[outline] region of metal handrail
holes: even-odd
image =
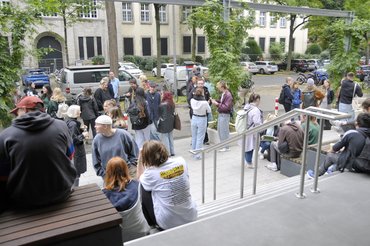
[[[299,115],[314,116],[318,119],[320,119],[319,126],[319,132],[317,150],[315,161],[315,168],[314,187],[310,190],[315,193],[319,192],[318,187],[318,172],[320,152],[322,144],[323,126],[323,120],[339,120],[351,117],[349,114],[315,107],[311,107],[304,109],[294,109],[270,121],[258,126],[249,129],[220,143],[204,148],[192,151],[195,153],[202,153],[202,203],[205,203],[205,154],[214,151],[214,163],[213,161],[214,168],[213,195],[213,199],[216,200],[216,178],[217,156],[216,151],[221,148],[242,139],[241,168],[240,199],[244,197],[244,168],[245,138],[247,135],[256,134],[265,130],[270,127],[272,127],[288,120],[295,116]],[[304,137],[302,161],[300,176],[300,186],[299,193],[295,194],[299,198],[305,198],[304,189],[304,180],[306,165],[306,153],[308,138],[309,120],[306,120],[306,125]],[[253,194],[256,194],[258,161],[257,155],[255,153],[254,158],[255,165],[253,181]],[[260,140],[258,137],[255,145],[255,149],[258,150]]]

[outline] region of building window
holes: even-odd
[[[266,26],[266,12],[260,12],[259,19],[259,26],[264,27]]]
[[[248,37],[248,40],[255,40],[255,38],[253,37]]]
[[[132,22],[132,4],[130,3],[122,3],[122,12],[123,22]]]
[[[280,25],[279,23],[280,28],[286,28],[286,18],[285,17],[281,17],[280,20]]]
[[[191,6],[182,6],[182,22],[186,22],[189,15],[191,14],[192,8]]]
[[[189,53],[191,53],[191,36],[183,36],[183,52],[184,54]]]
[[[285,48],[286,38],[280,38],[280,44],[282,45],[283,49],[284,52],[285,50]]]
[[[203,36],[198,36],[197,39],[197,52],[200,53],[205,53],[205,37]]]
[[[150,15],[149,4],[141,4],[141,22],[145,23],[149,23],[150,21]]]
[[[276,28],[276,17],[272,15],[270,15],[270,28]]]
[[[97,0],[91,0],[91,3],[87,5],[83,5],[82,8],[83,9],[81,13],[80,12],[80,17],[83,18],[97,18],[97,7],[96,9],[97,4]]]
[[[271,37],[270,40],[270,46],[271,44],[276,42],[276,38]]]
[[[260,37],[259,40],[259,45],[263,53],[264,51],[265,53],[265,38],[264,37]]]
[[[167,17],[167,10],[166,5],[162,5],[159,10],[160,23],[166,23],[168,22]]]
[[[149,38],[142,38],[142,48],[143,56],[151,56],[151,39]]]
[[[91,58],[98,55],[102,55],[102,44],[101,37],[78,37],[79,57],[80,60],[90,59]]]
[[[125,38],[123,39],[124,55],[134,55],[134,49],[133,42],[133,38]]]
[[[168,38],[161,38],[161,55],[166,56],[168,55]]]

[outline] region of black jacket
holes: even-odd
[[[94,96],[94,97],[97,103],[99,111],[100,111],[104,110],[103,106],[105,101],[108,100],[113,99],[113,98],[110,93],[109,90],[104,90],[100,88],[99,88],[95,91]]]
[[[98,113],[99,109],[98,110],[98,105],[94,97],[87,97],[83,95],[80,95],[77,99],[78,104],[81,108],[81,118],[84,120],[92,120],[98,117]]]
[[[163,133],[168,133],[174,130],[174,112],[175,111],[174,107],[172,107],[167,103],[161,103],[159,107],[159,112],[158,129],[157,127],[158,132]]]
[[[344,80],[342,83],[340,92],[339,97],[339,102],[345,104],[352,104],[353,96],[354,95],[361,97],[363,96],[363,93],[360,85],[357,84],[350,80]],[[356,88],[353,87],[357,86],[356,87]]]
[[[285,98],[284,103],[286,104],[290,104],[288,105],[292,104],[292,101],[294,97],[293,98],[293,94],[289,85],[288,84],[284,84],[282,87],[282,88],[284,92],[284,100]]]
[[[70,134],[72,138],[75,150],[73,161],[75,167],[77,171],[77,175],[79,176],[83,173],[86,172],[87,167],[86,152],[85,153],[84,139],[83,132],[80,127],[81,127],[81,123],[75,119],[67,119],[66,122],[69,129]]]

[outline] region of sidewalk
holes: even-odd
[[[217,184],[216,188],[217,199],[240,193],[241,165],[242,155],[240,147],[236,144],[231,146],[229,152],[217,152],[217,172],[216,176]],[[191,193],[198,205],[201,204],[202,196],[202,185],[201,160],[194,160],[189,152],[191,139],[190,137],[174,139],[176,156],[182,156],[188,164],[190,181]],[[258,191],[258,186],[287,178],[286,176],[280,174],[280,172],[273,172],[264,167],[270,163],[266,160],[258,160],[257,186],[257,193]],[[213,152],[206,154],[205,163],[205,202],[213,201]],[[101,178],[95,175],[95,172],[92,166],[92,157],[91,153],[87,153],[87,172],[81,175],[80,181],[80,185],[84,185],[92,183],[96,183],[102,188],[103,183]],[[246,168],[244,171],[245,182],[244,187],[245,193],[250,194],[252,193],[252,188],[254,169],[250,169]],[[331,130],[329,131],[324,131],[323,141],[337,140],[339,136],[335,131]]]

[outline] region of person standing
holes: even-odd
[[[63,95],[62,91],[59,87],[55,87],[53,91],[53,95],[51,96],[48,111],[49,111],[48,114],[52,117],[58,119],[65,119],[63,118],[65,115],[62,114],[67,112],[59,112],[62,113],[60,116],[58,113],[59,109],[59,105],[65,102],[66,101],[66,97]]]
[[[79,181],[80,175],[86,172],[87,168],[86,153],[84,144],[84,140],[88,137],[88,133],[85,129],[81,122],[76,119],[81,115],[80,106],[76,105],[71,105],[68,109],[67,113],[67,117],[66,123],[73,141],[75,152],[73,158],[73,163],[76,169],[77,173],[77,177],[74,183],[75,186],[79,186]]]
[[[144,144],[139,159],[137,176],[141,185],[142,202],[143,212],[147,221],[150,226],[154,226],[161,230],[165,230],[191,222],[196,220],[198,215],[197,207],[191,196],[188,169],[186,162],[182,157],[170,158],[165,146],[160,141],[150,140]]]
[[[84,88],[83,92],[84,93],[77,97],[77,102],[81,109],[81,117],[83,120],[85,126],[87,126],[87,133],[91,129],[94,138],[96,136],[95,123],[95,121],[99,114],[98,105],[95,99],[92,95],[92,91],[91,88]]]
[[[41,98],[44,104],[46,114],[47,113],[49,113],[50,101],[53,94],[53,92],[50,86],[48,85],[44,85],[42,88],[42,93]]]
[[[24,92],[25,96],[38,96],[38,92],[37,92],[35,83],[33,81],[25,90],[24,88]]]
[[[222,142],[228,139],[230,135],[229,126],[230,120],[230,116],[233,104],[233,99],[232,95],[228,89],[227,85],[225,81],[222,81],[218,82],[216,87],[221,94],[221,96],[220,100],[215,101],[217,100],[212,99],[212,105],[216,105],[218,113],[218,117],[217,128],[220,141],[221,142]],[[227,146],[220,150],[220,152],[228,151],[230,150],[228,146]]]
[[[284,100],[282,104],[283,104],[285,112],[289,112],[291,110],[293,97],[292,90],[291,88],[293,83],[293,79],[291,77],[287,77],[286,79],[286,83],[282,86],[282,91]]]
[[[103,114],[104,109],[103,106],[105,101],[113,99],[113,97],[109,91],[108,89],[108,85],[109,81],[108,77],[104,77],[100,82],[100,87],[95,91],[94,96],[95,100],[97,103],[100,114]]]
[[[43,206],[61,202],[67,199],[72,192],[74,183],[76,176],[76,170],[71,162],[74,152],[74,146],[66,124],[64,121],[54,119],[44,112],[43,104],[42,100],[37,97],[31,96],[26,96],[16,104],[16,108],[10,112],[18,117],[13,120],[11,126],[3,130],[0,134],[0,194],[1,198],[0,207],[0,211],[9,205],[28,208]]]
[[[97,133],[93,140],[92,145],[92,154],[93,166],[96,172],[97,176],[100,176],[104,179],[106,171],[106,166],[108,162],[111,158],[116,156],[120,157],[125,160],[128,165],[131,177],[136,177],[136,171],[137,159],[139,151],[138,147],[132,137],[127,131],[122,129],[112,128],[112,120],[109,116],[105,115],[101,115],[95,121],[96,125],[95,126]]]
[[[129,81],[130,87],[128,91],[125,95],[125,96],[129,98],[130,103],[135,100],[136,95],[136,91],[138,87],[136,79],[132,79]]]
[[[302,93],[299,87],[299,85],[297,81],[294,81],[292,85],[292,91],[293,97],[292,102],[291,109],[300,108],[302,102],[301,97],[301,93]]]
[[[159,114],[158,127],[158,131],[160,134],[160,141],[165,145],[167,150],[170,154],[171,156],[175,156],[174,145],[173,134],[174,124],[174,120],[175,104],[173,100],[173,96],[171,92],[167,91],[166,90],[163,94],[162,98],[162,102],[159,106]]]
[[[340,112],[347,113],[351,115],[351,118],[350,118],[346,120],[351,122],[355,120],[355,113],[353,109],[352,104],[353,98],[357,95],[358,97],[362,97],[363,93],[361,88],[358,84],[353,81],[354,79],[354,73],[350,72],[349,72],[346,79],[341,83],[341,88],[339,94],[339,106],[338,111]]]
[[[190,103],[191,107],[193,110],[193,116],[191,120],[192,142],[192,150],[200,150],[203,146],[203,141],[205,136],[207,124],[207,113],[211,113],[211,109],[208,103],[205,99],[204,94],[204,90],[198,86],[195,91],[193,98],[191,98]],[[193,155],[194,159],[198,160],[202,159],[199,153]]]
[[[302,91],[301,101],[302,99],[302,110],[311,106],[315,107],[319,107],[322,99],[326,96],[315,86],[314,81],[311,77],[307,80],[307,84],[306,88]]]
[[[249,111],[247,115],[248,115],[248,120],[247,124],[248,128],[253,128],[262,124],[263,122],[263,116],[262,112],[258,107],[260,103],[260,95],[258,94],[254,94],[254,93],[249,96],[248,104],[245,105],[244,109],[245,111]],[[249,168],[253,168],[252,159],[253,153],[257,139],[258,134],[254,134],[252,135],[248,135],[244,138],[246,138],[245,145],[245,159],[246,167]]]
[[[150,119],[152,123],[150,126],[150,139],[153,140],[160,140],[159,133],[158,135],[157,128],[157,123],[159,116],[158,114],[159,106],[161,102],[161,96],[159,92],[157,90],[157,83],[153,82],[150,82],[149,87],[149,91],[146,92],[145,96],[148,103],[150,114]]]
[[[109,82],[112,86],[113,92],[113,99],[116,100],[117,104],[119,104],[120,95],[119,94],[119,82],[118,78],[116,78],[114,73],[115,72],[111,71],[109,73]]]

